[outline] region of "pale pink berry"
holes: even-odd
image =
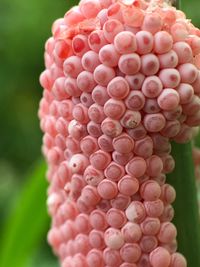
[[[145,75],[149,75],[147,76],[154,75],[158,72],[159,68],[159,61],[157,56],[152,53],[148,54],[146,54],[142,56],[141,57],[141,72]]]
[[[89,50],[88,39],[85,35],[79,34],[80,35],[76,35],[73,39],[72,44],[72,48],[74,52],[77,56],[83,56],[83,54]]]
[[[64,17],[64,19],[65,23],[69,26],[71,26],[75,24],[84,20],[84,17],[81,12],[79,7],[74,7],[67,12],[66,13]]]
[[[179,253],[174,253],[173,255],[172,253],[170,265],[168,266],[173,267],[185,267],[187,266],[186,259]]]
[[[87,71],[89,71],[93,72],[96,67],[100,64],[99,58],[97,53],[93,51],[88,51],[88,52],[84,54],[81,61],[82,63],[83,68]]]
[[[145,138],[141,138],[135,142],[134,149],[134,153],[138,156],[143,157],[145,159],[150,157],[153,153],[153,143],[152,139],[148,136],[143,137]]]
[[[76,78],[82,71],[83,70],[81,62],[81,58],[77,56],[72,56],[68,58],[65,61],[63,66],[65,75],[67,76],[68,75],[74,78]]]
[[[84,173],[84,178],[87,184],[94,186],[97,186],[104,178],[103,172],[100,172],[102,171],[96,169],[92,166],[89,165],[85,170]]]
[[[119,77],[115,77],[115,78],[111,80],[107,87],[107,89],[109,96],[115,99],[123,99],[128,95],[129,91],[129,87],[128,83],[125,78]]]
[[[130,6],[124,9],[123,10],[123,17],[124,21],[126,24],[127,25],[131,27],[140,27],[142,24],[144,19],[144,15],[143,11],[133,6]]]
[[[121,55],[118,64],[119,68],[121,72],[127,75],[133,75],[137,73],[140,69],[141,65],[141,60],[137,53],[130,53],[132,54],[127,54]]]
[[[176,53],[178,57],[178,60],[179,64],[188,63],[190,63],[192,59],[192,50],[191,48],[187,43],[183,42],[177,42],[173,45],[173,49]]]
[[[147,131],[155,133],[156,132],[158,132],[162,130],[165,126],[166,120],[164,116],[160,113],[155,113],[157,114],[148,114],[144,116],[144,120],[143,122],[145,127]]]
[[[142,55],[145,54],[146,54],[150,53],[153,49],[153,35],[148,31],[138,31],[135,36],[136,36],[137,44],[137,52]]]
[[[76,79],[69,77],[67,77],[65,81],[64,87],[65,89],[65,91],[69,96],[78,97],[81,95],[82,91],[78,88],[77,81]]]
[[[120,121],[123,127],[130,129],[136,128],[140,123],[141,121],[141,113],[138,111],[127,110],[124,115],[121,119]]]
[[[158,231],[159,233],[160,227],[160,220],[157,218],[150,217],[146,217],[144,221],[140,224],[141,229],[144,235],[157,235]]]
[[[88,40],[89,47],[94,51],[98,53],[101,48],[102,47],[107,44],[107,42],[104,36],[103,30],[97,30],[95,31],[94,31],[89,35]]]
[[[193,83],[196,79],[198,74],[197,69],[193,64],[189,63],[184,63],[186,64],[180,64],[182,65],[178,66],[178,70],[180,74],[181,78],[181,82],[186,83]]]
[[[107,264],[104,266],[119,266],[119,265],[122,261],[119,251],[119,250],[108,248],[106,248],[103,252],[104,263]]]
[[[78,75],[77,80],[77,84],[80,90],[84,92],[91,92],[94,88],[96,85],[96,83],[92,74],[88,71],[83,71]]]
[[[103,29],[104,35],[107,40],[107,41],[112,42],[113,42],[116,35],[120,32],[124,30],[124,28],[123,24],[119,21],[115,19],[111,19],[107,21],[106,21],[103,27]]]
[[[139,241],[142,235],[142,232],[140,226],[136,223],[131,222],[127,222],[122,228],[121,230],[123,235],[126,242],[130,243],[134,243]]]
[[[122,247],[124,243],[124,239],[122,234],[121,234],[120,230],[113,228],[109,228],[105,231],[104,238],[105,242],[108,247],[112,249],[118,249]]]
[[[152,201],[144,201],[144,205],[146,213],[149,217],[160,217],[163,213],[164,210],[164,206],[163,202],[159,199],[158,200]]]
[[[97,189],[100,196],[104,199],[112,199],[117,195],[118,191],[116,183],[110,180],[104,179],[106,180],[102,180],[98,185]]]
[[[95,103],[96,104],[92,104],[90,107],[89,106],[88,113],[90,120],[96,123],[100,123],[105,119],[105,115],[103,109],[103,107]]]
[[[157,32],[154,36],[154,51],[158,54],[163,54],[169,52],[171,49],[173,44],[173,40],[171,36],[168,32],[164,31],[161,31]]]
[[[158,183],[154,181],[150,180],[145,182],[141,185],[140,189],[140,193],[142,198],[147,201],[154,201],[158,199],[160,197],[161,193],[161,189]]]
[[[109,98],[107,91],[107,88],[99,85],[98,85],[93,89],[92,94],[92,98],[94,102],[102,106],[105,104],[105,103]]]
[[[75,106],[72,113],[75,120],[76,120],[81,123],[85,124],[88,123],[89,119],[88,114],[88,110],[84,105],[80,104],[79,104]]]
[[[93,249],[88,252],[90,253],[88,253],[86,258],[88,266],[91,267],[95,265],[97,267],[101,267],[103,263],[103,256],[101,251],[96,249]]]
[[[96,123],[92,121],[91,121],[87,124],[87,128],[88,134],[92,136],[93,137],[97,138],[101,136],[102,135],[101,124]]]
[[[150,261],[153,267],[161,267],[159,266],[165,267],[169,267],[170,261],[170,256],[169,252],[165,249],[161,247],[158,247],[150,253]]]
[[[162,54],[158,55],[159,63],[160,63],[160,67],[161,69],[166,68],[175,68],[177,66],[178,62],[178,58],[177,54],[174,50],[170,50],[169,52]]]
[[[137,243],[133,244],[135,243],[131,244],[133,243],[128,243],[124,245],[120,250],[120,254],[122,258],[125,262],[132,263],[134,263],[138,261],[141,255],[141,250],[140,246]]]
[[[119,33],[115,36],[114,43],[115,47],[117,51],[121,54],[127,54],[135,52],[137,48],[136,37],[134,34],[128,31],[124,31]]]
[[[111,205],[114,209],[115,208],[122,210],[125,210],[130,203],[131,201],[130,197],[124,195],[119,193],[115,198],[111,200]]]
[[[111,118],[116,120],[120,119],[123,115],[125,113],[126,109],[124,102],[120,100],[112,99],[113,98],[109,99],[105,104],[104,107],[104,111],[105,115]]]
[[[102,64],[103,64],[110,67],[116,67],[118,65],[118,61],[120,56],[118,52],[116,50],[113,44],[109,44],[104,46],[100,49],[99,54],[99,58]]]
[[[104,238],[104,233],[101,231],[96,230],[92,230],[89,234],[89,240],[90,244],[93,248],[100,249],[100,250],[104,248],[105,247]]]
[[[143,204],[141,202],[137,201],[132,201],[134,202],[131,202],[129,206],[127,208],[125,212],[127,219],[131,222],[137,223],[141,223],[144,219],[146,215],[145,209]]]
[[[158,99],[158,103],[161,109],[168,111],[170,111],[176,109],[178,107],[180,100],[179,94],[178,94],[176,90],[172,89],[165,88],[159,96]]]
[[[94,212],[93,210],[89,216],[89,221],[93,228],[99,230],[105,230],[107,227],[106,214],[103,212],[99,210],[94,210]]]
[[[113,139],[113,146],[116,151],[123,154],[129,153],[133,150],[134,146],[134,141],[130,138],[128,134],[122,133],[124,134],[122,134],[117,137]]]
[[[145,98],[143,93],[138,90],[134,90],[136,91],[131,91],[127,97],[125,101],[125,103],[128,109],[132,110],[137,111],[141,110],[144,106],[145,104]]]
[[[157,101],[157,99],[155,98],[147,98],[145,102],[145,104],[143,108],[143,111],[148,114],[155,114],[160,112],[161,110],[161,109],[158,104]]]
[[[158,245],[158,241],[156,237],[155,236],[151,236],[151,235],[149,236],[143,236],[140,241],[140,245],[142,252],[147,253],[149,253],[155,249]]]
[[[112,19],[116,19],[122,22],[123,22],[122,16],[122,12],[120,3],[115,3],[111,4],[108,8],[107,13],[108,18],[110,19],[114,18]]]
[[[170,31],[171,29],[171,34],[173,38],[174,41],[177,42],[181,41],[185,41],[185,40],[188,36],[188,30],[187,30],[185,25],[182,24],[177,22],[178,23],[174,23],[171,28]]]
[[[104,170],[108,165],[111,161],[111,157],[110,154],[101,150],[96,151],[95,153],[91,154],[90,159],[91,165],[95,168],[99,170]]]
[[[137,140],[141,139],[145,137],[147,133],[145,128],[144,127],[142,123],[141,122],[138,126],[132,129],[127,129],[127,133],[134,139]]]
[[[125,195],[129,196],[133,195],[137,192],[139,188],[139,184],[136,178],[132,177],[127,175],[128,176],[124,176],[118,183],[118,186],[119,192]]]
[[[113,68],[106,66],[102,64],[98,66],[97,66],[95,70],[94,71],[94,79],[99,85],[103,86],[107,86],[110,81],[115,77],[115,72]]]
[[[126,171],[129,175],[133,175],[135,177],[139,177],[143,176],[146,171],[147,165],[146,166],[146,162],[143,158],[139,157],[134,157],[126,166]]]
[[[125,78],[128,82],[130,87],[130,89],[134,90],[138,90],[141,89],[143,82],[145,78],[145,75],[139,72],[134,75],[126,75]]]
[[[108,152],[112,152],[114,150],[113,147],[112,142],[112,138],[106,135],[101,135],[98,139],[98,144],[100,148],[104,151]]]
[[[80,5],[80,9],[83,14],[86,18],[91,18],[96,16],[100,10],[101,7],[99,1],[97,0],[81,0]]]
[[[123,211],[120,210],[115,208],[111,208],[111,210],[110,208],[106,214],[106,219],[109,225],[112,227],[119,229],[126,223],[126,217]]]
[[[120,165],[124,166],[125,165],[133,158],[133,154],[132,152],[124,154],[120,153],[116,151],[115,150],[112,154],[113,161]]]
[[[160,71],[159,76],[160,79],[163,84],[164,87],[170,88],[174,88],[178,86],[180,82],[181,78],[179,73],[176,69],[172,69],[168,68],[170,69],[164,69]]]
[[[192,86],[189,84],[185,83],[181,83],[176,89],[179,94],[180,100],[180,104],[186,104],[190,102],[191,101],[194,94],[194,90]]]
[[[117,181],[121,179],[124,175],[125,174],[125,170],[123,166],[120,165],[113,161],[113,162],[110,163],[106,169],[105,168],[104,174],[106,178],[113,181]]]
[[[146,78],[143,83],[142,87],[142,91],[145,96],[149,98],[154,98],[158,96],[161,92],[163,88],[163,86],[161,80],[156,76],[150,76]]]
[[[122,130],[122,127],[120,123],[116,120],[110,119],[111,118],[107,118],[102,122],[101,127],[101,128],[104,134],[106,134],[108,136],[113,138],[121,134]]]

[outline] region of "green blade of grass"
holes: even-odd
[[[44,162],[40,161],[36,166],[34,170],[28,179],[23,188],[19,197],[16,201],[12,211],[11,211],[10,215],[5,223],[4,232],[3,230],[4,235],[0,243],[0,266],[3,267],[13,266],[14,267],[24,267],[27,261],[35,250],[37,245],[41,239],[45,238],[45,233],[49,223],[49,219],[47,215],[46,208],[46,193],[47,183],[45,179],[45,174],[46,166]]]
[[[174,206],[175,212],[174,222],[177,228],[178,234],[178,249],[186,258],[188,263],[188,267],[193,267],[200,266],[200,228],[198,207],[196,186],[194,172],[194,167],[192,157],[192,148],[191,143],[185,144],[177,144],[173,143],[172,148],[172,154],[175,160],[176,164],[175,170],[168,176],[168,183],[174,186],[177,196],[173,206]]]

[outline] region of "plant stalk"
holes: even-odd
[[[167,177],[167,182],[175,188],[177,196],[173,206],[175,210],[174,224],[176,225],[178,233],[177,240],[178,238],[178,249],[186,258],[188,263],[188,267],[195,267],[200,266],[200,231],[199,210],[198,205],[196,184],[194,172],[194,166],[192,156],[192,147],[191,143],[185,144],[180,144],[172,143],[172,156],[174,157],[176,164],[175,170]]]

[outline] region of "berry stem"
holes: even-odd
[[[194,172],[194,167],[192,159],[192,148],[191,143],[185,144],[179,144],[173,143],[172,148],[172,154],[176,162],[176,167],[172,174],[168,175],[168,182],[173,185],[176,191],[177,195],[176,200],[174,203],[175,215],[174,222],[178,230],[178,247],[180,252],[186,257],[189,267],[200,266],[200,228],[198,206],[196,185],[195,181]]]

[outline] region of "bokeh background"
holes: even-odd
[[[38,104],[42,94],[42,89],[39,84],[38,78],[44,67],[43,60],[44,42],[51,34],[51,26],[53,21],[58,18],[63,16],[67,9],[78,2],[74,0],[58,0],[54,1],[44,0],[0,0],[0,267],[5,267],[9,266],[18,267],[57,267],[58,264],[46,242],[46,235],[50,222],[46,210],[45,202],[47,185],[45,178],[45,164],[42,159],[41,152],[41,145],[42,135],[39,128],[39,123],[37,115]],[[181,0],[181,8],[193,22],[196,26],[200,26],[200,15],[199,17],[200,4],[199,0]]]

